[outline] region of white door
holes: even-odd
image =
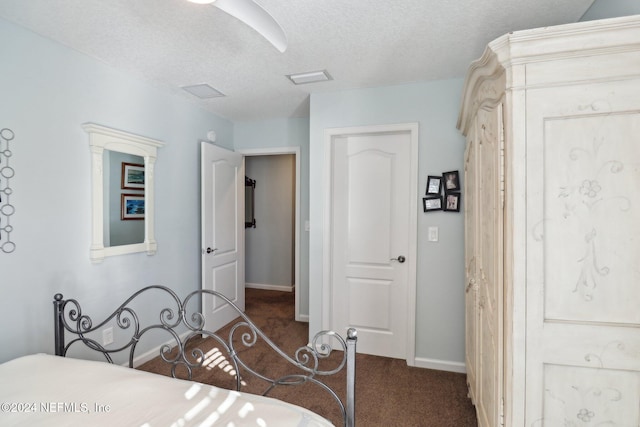
[[[202,289],[218,291],[227,297],[244,311],[244,168],[242,155],[206,142],[201,142],[201,183],[202,277]],[[214,332],[238,316],[235,312],[222,304],[220,299],[204,295],[202,303],[202,311],[205,317],[205,328]]]
[[[331,328],[343,332],[350,327],[357,327],[359,338],[358,351],[369,354],[406,359],[409,355],[407,350],[409,341],[413,344],[415,305],[416,199],[417,125],[414,132],[403,130],[344,134],[331,138],[331,161],[332,165],[330,245],[331,251]]]

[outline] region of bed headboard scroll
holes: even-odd
[[[54,321],[55,355],[66,356],[71,347],[81,346],[102,355],[108,363],[112,363],[114,354],[125,354],[128,359],[128,366],[133,368],[136,348],[142,337],[153,331],[165,334],[168,340],[158,348],[160,358],[171,366],[171,375],[175,377],[184,376],[190,380],[194,369],[202,367],[206,357],[205,352],[198,346],[201,338],[214,339],[216,347],[224,351],[235,373],[235,389],[241,391],[244,377],[249,374],[265,382],[266,387],[261,394],[265,396],[278,387],[306,384],[316,384],[338,403],[345,427],[353,427],[355,423],[355,361],[357,334],[355,329],[348,329],[345,338],[333,331],[320,331],[308,344],[301,347],[291,356],[282,350],[255,325],[252,320],[229,299],[221,293],[202,289],[191,292],[184,299],[180,299],[175,292],[164,286],[148,286],[136,292],[101,322],[95,323],[89,315],[84,314],[78,300],[66,299],[59,293],[54,296]],[[266,344],[283,359],[283,363],[295,369],[295,372],[273,378],[248,365],[243,358],[243,350],[252,348],[260,341]],[[228,304],[237,312],[238,318],[220,331],[228,331],[228,336],[224,337],[217,331],[204,330],[204,316],[200,310],[202,298],[218,298],[217,304]],[[136,309],[151,300],[158,301],[158,291],[171,305],[158,311],[159,320],[148,322],[139,315]],[[95,336],[106,326],[117,328],[119,337],[124,336],[113,349],[103,346]],[[342,398],[323,381],[322,377],[334,375],[344,372],[346,384],[346,395]],[[334,349],[344,352],[340,357]]]

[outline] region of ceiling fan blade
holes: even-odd
[[[282,53],[287,49],[287,40],[284,31],[275,19],[264,9],[252,0],[216,0],[213,5],[248,25],[260,34]]]

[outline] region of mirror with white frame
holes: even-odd
[[[140,252],[145,252],[149,255],[155,254],[157,247],[154,230],[154,168],[157,155],[157,148],[164,146],[163,142],[92,123],[83,124],[83,129],[88,133],[92,160],[92,242],[90,250],[91,261],[101,262],[105,257]]]

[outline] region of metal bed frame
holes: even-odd
[[[293,356],[289,356],[275,344],[229,299],[220,293],[209,290],[195,290],[181,300],[175,292],[164,286],[148,286],[136,292],[96,326],[91,317],[83,313],[79,303],[73,299],[65,299],[61,293],[54,295],[55,355],[66,356],[69,349],[77,343],[103,355],[107,362],[113,363],[112,354],[128,354],[128,367],[133,368],[135,351],[139,341],[147,332],[160,330],[169,334],[170,342],[160,346],[159,354],[163,361],[171,365],[171,375],[177,379],[177,368],[187,373],[186,378],[191,380],[193,369],[204,366],[205,354],[201,348],[186,348],[190,341],[204,337],[214,339],[227,354],[230,363],[235,371],[235,389],[241,392],[243,374],[249,374],[266,382],[267,387],[261,395],[266,396],[278,386],[289,386],[313,383],[329,394],[338,404],[346,427],[355,427],[355,361],[357,334],[354,328],[348,329],[346,339],[333,331],[320,331],[310,343],[297,349]],[[246,365],[237,347],[252,348],[260,339],[298,371],[278,378],[272,378]],[[229,336],[225,339],[217,332],[204,329],[204,315],[198,311],[188,313],[187,304],[201,306],[197,298],[217,297],[221,304],[227,304],[237,312],[238,318],[230,324]],[[159,291],[169,296],[176,306],[164,308],[159,312],[159,322],[143,326],[138,314],[131,306],[132,302],[153,291]],[[126,332],[129,341],[116,348],[108,349],[92,337],[108,324]],[[337,374],[346,368],[346,395],[343,399],[319,377]],[[343,354],[335,367],[328,369],[321,367],[321,362],[329,357],[333,350],[332,345],[336,341]],[[66,343],[64,334],[70,334],[74,337]],[[181,335],[176,329],[185,329]]]

